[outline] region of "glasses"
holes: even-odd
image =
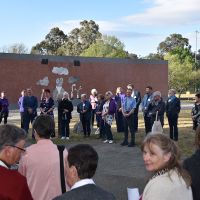
[[[8,146],[13,147],[18,149],[24,152],[27,151],[23,148],[21,148],[17,146],[13,145],[5,145]]]

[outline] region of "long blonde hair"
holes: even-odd
[[[143,151],[145,146],[148,146],[151,152],[151,144],[154,144],[160,147],[160,148],[165,154],[170,153],[171,155],[169,160],[164,167],[165,168],[166,168],[169,170],[173,169],[177,170],[178,174],[183,178],[187,186],[190,186],[191,184],[191,178],[190,176],[182,167],[180,160],[181,155],[180,150],[173,140],[172,140],[163,134],[157,133],[159,134],[149,134],[144,140],[141,146],[141,150]]]

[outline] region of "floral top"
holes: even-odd
[[[113,117],[113,115],[109,114],[107,114],[102,117],[102,118],[107,124],[112,125]],[[109,111],[109,107],[110,101],[106,101],[103,106],[103,109],[102,114],[103,114]]]

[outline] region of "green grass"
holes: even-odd
[[[193,130],[192,129],[192,121],[190,115],[190,110],[181,110],[181,112],[179,118],[179,125],[178,123],[179,131],[179,137],[178,146],[180,147],[183,157],[191,155],[194,151],[195,149],[194,140],[195,134]],[[68,141],[66,140],[62,140],[58,138],[53,139],[54,144],[62,144],[66,145],[72,142],[80,142],[99,141],[96,139],[98,136],[93,134],[92,133],[90,138],[83,138],[82,134],[73,133],[73,128],[75,124],[79,119],[80,118],[77,117],[73,118],[70,124],[70,140]],[[140,145],[145,137],[144,124],[142,113],[139,113],[139,130],[136,134],[136,141],[137,145]],[[114,139],[116,143],[120,143],[123,139],[123,133],[117,133],[116,128],[116,126],[115,121],[112,126],[112,130]],[[169,129],[167,119],[165,116],[164,134],[169,135]],[[19,126],[20,124],[19,120],[14,120],[11,122]],[[33,143],[35,142],[31,139],[31,133],[29,133],[29,135],[28,142]],[[57,119],[56,121],[56,134],[57,132]]]

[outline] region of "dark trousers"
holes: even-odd
[[[94,122],[96,110],[94,109],[93,109],[91,114],[92,114],[91,118],[92,128],[94,126]]]
[[[147,135],[150,131],[151,133],[152,126],[151,122],[151,118],[146,116],[145,114],[144,116],[145,130],[145,131]]]
[[[62,128],[62,123],[61,125],[62,121],[61,123],[62,119],[62,112],[58,111],[58,136],[61,136]]]
[[[168,120],[170,131],[170,138],[175,141],[178,141],[178,129],[177,125],[178,121],[178,116],[168,116]]]
[[[133,122],[134,116],[134,114],[132,114],[128,117],[124,117],[124,142],[127,143],[128,141],[128,129],[130,130],[131,136],[131,144],[135,144],[135,130]]]
[[[133,115],[134,116],[133,119],[133,123],[135,132],[138,131],[138,112],[139,108],[135,108]]]
[[[0,112],[0,124],[2,121],[3,118],[4,120],[4,124],[7,124],[8,112]]]
[[[31,125],[36,116],[35,114],[30,114],[26,112],[26,114],[24,111],[24,130],[28,133],[30,121],[31,123]]]
[[[24,129],[24,112],[20,112],[21,124],[21,128]]]
[[[104,122],[104,133],[106,137],[107,140],[113,140],[113,135],[112,134],[111,127],[108,123]]]
[[[84,135],[86,136],[86,133],[89,137],[91,132],[90,125],[90,119],[88,119],[83,116],[81,120],[83,128]]]
[[[115,116],[116,120],[117,132],[124,132],[124,127],[123,116],[122,112],[117,111]]]
[[[62,126],[61,131],[62,129],[61,133],[61,136],[64,137],[69,137],[70,130],[69,127],[69,120],[62,120],[61,123],[61,128]]]

